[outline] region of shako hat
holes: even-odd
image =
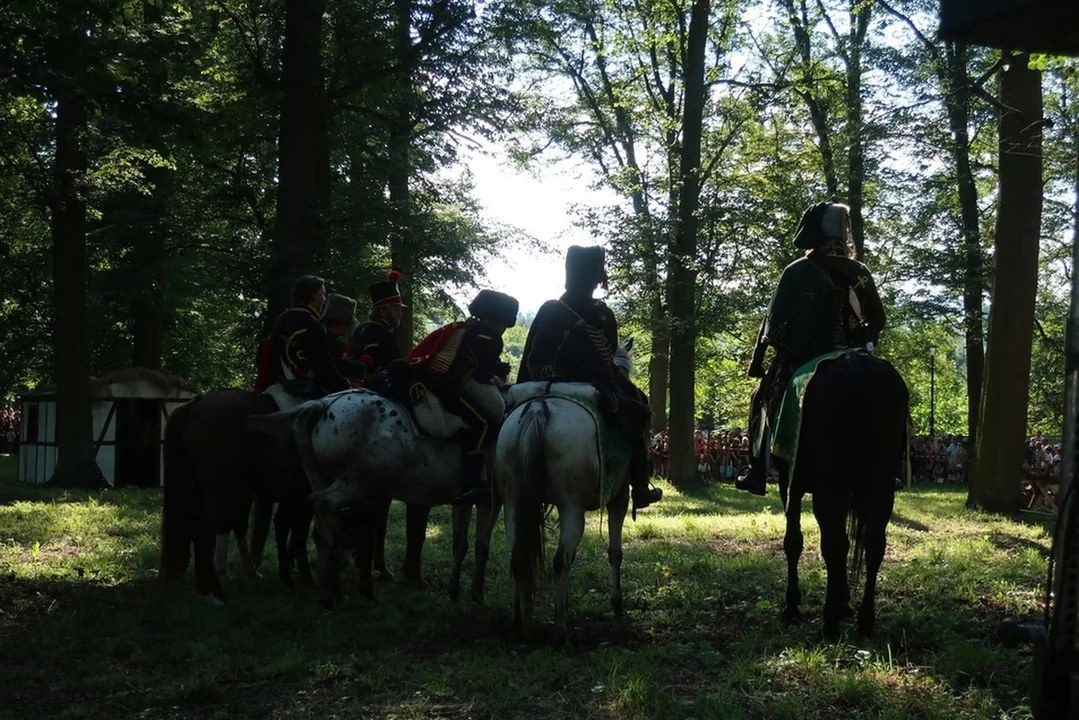
[[[608,280],[608,276],[605,269],[605,250],[600,246],[582,246],[574,245],[568,249],[566,257],[566,288],[575,287],[593,287],[601,285],[606,289]]]
[[[402,276],[400,272],[396,270],[391,270],[387,275],[387,279],[371,284],[369,289],[372,303],[372,307],[389,307],[394,306],[405,307],[398,283]]]
[[[469,313],[478,319],[490,321],[507,328],[516,325],[519,306],[518,300],[507,294],[492,290],[485,289],[480,291],[468,306]]]

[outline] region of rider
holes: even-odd
[[[602,247],[571,246],[566,257],[566,291],[559,299],[546,302],[539,310],[530,328],[517,381],[560,380],[592,383],[599,391],[604,412],[611,425],[620,429],[619,414],[637,403],[647,410],[648,397],[614,367],[613,356],[618,344],[618,324],[613,312],[601,301],[592,297],[599,285],[607,288],[608,277],[605,268],[605,254]],[[662,491],[651,487],[648,451],[650,444],[646,427],[639,432],[624,433],[632,451],[629,472],[634,510],[642,509],[662,498]]]
[[[502,336],[506,329],[516,324],[519,304],[514,297],[491,290],[481,290],[468,307],[470,316],[466,321],[447,324],[427,336],[409,355],[409,362],[449,411],[461,417],[472,429],[464,438],[467,450],[463,492],[453,503],[459,505],[481,504],[489,499],[489,489],[482,479],[482,470],[486,448],[495,440],[503,416],[477,397],[475,384],[500,386],[504,384],[511,367],[501,359],[503,348]]]
[[[280,314],[274,323],[270,338],[265,343],[255,387],[256,392],[261,392],[275,382],[279,383],[291,394],[310,399],[351,388],[349,384],[338,368],[330,352],[327,332],[321,321],[321,313],[326,301],[325,281],[315,275],[303,275],[294,282],[291,293],[293,306]]]
[[[367,369],[364,364],[344,357],[353,332],[357,329],[358,323],[355,316],[356,300],[343,295],[333,294],[327,298],[321,320],[328,333],[328,346],[341,374],[347,379],[352,387],[361,387],[365,378]]]
[[[392,269],[387,275],[387,279],[370,285],[369,290],[372,304],[369,321],[362,324],[357,328],[346,352],[346,358],[358,360],[366,365],[370,377],[377,373],[383,371],[390,362],[403,357],[399,344],[393,331],[400,325],[405,307],[398,283],[401,278],[401,273]]]
[[[794,240],[795,247],[806,250],[805,255],[785,268],[761,327],[747,376],[761,379],[751,398],[750,435],[757,433],[762,411],[767,410],[767,418],[772,416],[792,375],[801,366],[819,356],[840,348],[873,347],[885,325],[885,314],[873,277],[865,265],[854,259],[849,207],[842,204],[821,202],[807,209],[801,218]],[[753,453],[754,443],[750,443],[751,466],[746,476],[735,481],[736,487],[758,495],[766,494],[766,475],[763,452],[758,456]],[[765,351],[770,345],[775,351],[774,360],[766,373],[763,364]]]

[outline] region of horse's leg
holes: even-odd
[[[385,544],[388,526],[388,518],[392,502],[390,498],[374,500],[373,541],[373,569],[378,572],[378,581],[386,582],[395,580],[393,573],[388,569],[385,558]]]
[[[507,544],[511,557],[515,542],[515,530],[516,518],[512,503],[507,502],[505,505],[505,532],[507,540]],[[510,566],[511,582],[514,588],[514,627],[519,630],[523,630],[522,598],[518,590],[518,586],[512,562],[511,561]]]
[[[894,503],[894,489],[889,488],[880,508],[876,508],[860,520],[864,525],[865,569],[866,576],[864,592],[857,619],[857,631],[866,636],[871,636],[875,628],[875,597],[877,576],[884,557],[886,546],[886,530],[892,514]]]
[[[257,574],[269,532],[274,503],[272,499],[260,493],[256,497],[254,505],[250,546],[252,567]],[[280,558],[280,546],[277,552]]]
[[[370,600],[377,600],[374,590],[372,575],[373,560],[377,541],[376,534],[377,519],[382,507],[382,500],[376,502],[370,501],[363,501],[359,503],[355,511],[355,516],[348,521],[360,523],[356,530],[357,546],[354,554],[356,565],[360,575],[359,586],[360,593]]]
[[[821,541],[821,553],[825,562],[827,575],[827,587],[824,611],[824,632],[827,637],[836,637],[839,633],[839,623],[848,610],[849,592],[847,573],[847,561],[849,550],[849,540],[847,536],[846,521],[850,498],[844,494],[834,493],[830,494],[816,493],[814,497],[814,514],[820,527]]]
[[[804,543],[803,535],[800,524],[802,511],[802,493],[791,490],[788,486],[785,512],[786,528],[784,539],[784,550],[787,561],[788,581],[785,606],[782,613],[783,619],[789,622],[801,617],[800,604],[802,597],[799,580],[798,566]]]
[[[611,599],[613,611],[616,617],[621,617],[623,613],[623,601],[621,587],[621,567],[623,558],[622,543],[622,531],[628,507],[629,491],[629,485],[625,483],[618,494],[607,507],[608,514],[609,536],[608,561],[611,567]]]
[[[577,548],[583,535],[585,524],[584,510],[576,506],[559,507],[560,538],[554,559],[554,569],[557,579],[555,602],[555,618],[556,626],[564,638],[568,633],[567,627],[569,578],[571,566],[575,558]]]
[[[225,574],[226,577],[231,577],[228,565],[228,558],[229,532],[216,535],[214,546],[213,565],[216,572]]]
[[[312,519],[312,515],[306,508],[301,499],[292,509],[290,516],[291,521],[290,548],[289,554],[295,561],[300,584],[313,586],[314,582],[312,578],[307,545]]]
[[[406,504],[406,545],[404,567],[404,582],[408,585],[419,588],[425,588],[430,584],[422,577],[421,566],[422,553],[431,506],[414,504]]]
[[[453,547],[453,560],[448,590],[451,600],[455,601],[459,600],[460,586],[460,577],[463,563],[468,551],[468,536],[472,513],[472,506],[460,506],[452,509]]]
[[[292,585],[291,568],[291,560],[293,549],[289,539],[289,535],[292,528],[292,518],[293,510],[286,507],[286,503],[280,503],[273,520],[280,580],[287,585]]]
[[[258,576],[254,569],[252,555],[250,551],[246,536],[247,527],[243,526],[238,526],[234,532],[241,561],[243,578],[249,583],[253,584],[256,580]]]
[[[487,506],[481,506],[477,508],[475,556],[475,566],[472,580],[471,597],[474,602],[483,604],[484,596],[485,574],[490,551],[490,544],[494,526],[501,510],[501,500],[496,493],[492,498],[492,502]]]
[[[345,565],[340,547],[338,521],[336,517],[321,515],[315,517],[314,526],[315,542],[317,554],[317,566],[320,591],[320,604],[326,609],[331,609],[336,601],[344,599],[340,584],[340,575]]]
[[[194,558],[196,591],[198,595],[212,605],[222,605],[225,597],[213,565],[214,548],[216,539],[213,529],[198,521],[193,529]]]

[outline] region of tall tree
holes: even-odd
[[[86,199],[88,104],[85,89],[78,84],[91,63],[87,44],[92,43],[90,9],[84,0],[66,0],[55,3],[55,33],[47,51],[51,69],[49,85],[55,105],[55,154],[53,160],[53,189],[50,202],[56,318],[54,336],[57,416],[56,420],[57,462],[51,482],[59,485],[93,487],[103,484],[103,477],[95,458],[89,379],[90,373],[86,302],[88,270],[86,235],[87,208]]]
[[[1042,100],[1041,73],[1029,66],[1029,53],[1009,56],[1000,78],[999,155],[1000,197],[995,240],[995,264],[982,416],[974,468],[969,485],[968,504],[995,512],[1014,512],[1020,502],[1020,489],[1015,476],[1021,466],[1027,419],[1033,321],[1037,289],[1042,210]]]

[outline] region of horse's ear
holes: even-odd
[[[629,336],[623,343],[624,348],[627,352],[633,349],[634,342],[635,338],[633,336]]]

